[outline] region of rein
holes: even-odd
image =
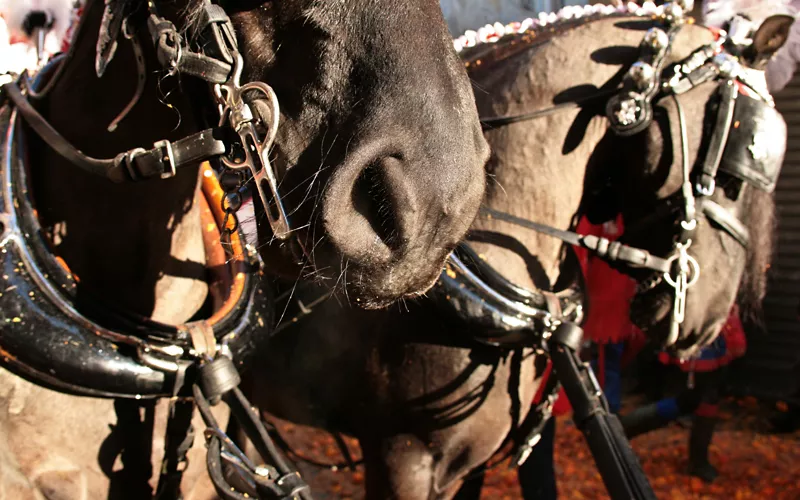
[[[137,148],[121,153],[112,159],[98,159],[87,156],[64,139],[31,105],[16,82],[11,82],[0,86],[0,92],[12,102],[21,115],[36,133],[53,149],[72,164],[91,174],[107,178],[113,182],[138,181],[157,177],[165,179],[175,176],[179,168],[194,167],[200,162],[226,153],[226,144],[218,136],[221,131],[208,129],[174,142],[164,140],[156,142],[151,150]]]
[[[670,272],[672,267],[672,260],[654,256],[646,250],[632,247],[594,235],[582,235],[576,232],[563,230],[517,217],[510,214],[482,206],[479,212],[488,219],[495,219],[509,223],[543,234],[553,237],[569,244],[587,249],[595,255],[609,262],[619,261],[633,267],[640,268],[645,268],[664,273]]]
[[[548,108],[514,115],[510,115],[480,118],[480,122],[484,131],[517,123],[535,120],[558,113],[578,109],[590,102],[611,96],[619,91],[615,88],[610,90],[600,91],[583,99],[575,101],[560,103]]]

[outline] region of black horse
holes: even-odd
[[[75,308],[90,316],[98,309],[112,310],[174,326],[209,314],[206,264],[219,259],[205,249],[207,226],[198,158],[234,141],[202,130],[218,123],[217,103],[230,106],[225,118],[242,135],[241,123],[250,123],[235,105],[239,91],[257,115],[259,144],[246,142],[242,150],[224,151],[229,161],[239,165],[246,154],[258,167],[259,249],[270,271],[292,278],[311,276],[365,307],[375,308],[425,292],[436,280],[447,256],[464,235],[477,210],[485,185],[483,166],[488,154],[465,72],[453,48],[435,0],[400,2],[377,0],[340,0],[206,1],[89,0],[68,55],[41,75],[38,90],[26,93],[42,119],[27,119],[37,133],[27,133],[27,165],[30,189],[44,237],[77,290]],[[48,497],[99,498],[108,494],[109,476],[119,476],[113,465],[126,437],[138,439],[154,417],[135,414],[134,430],[115,432],[100,446],[115,419],[112,401],[70,396],[39,387],[2,370],[0,441],[4,491],[19,499],[38,491]],[[151,473],[146,469],[139,479],[109,494],[141,496]],[[217,58],[215,63],[184,50],[183,40],[195,47],[199,38]],[[3,335],[7,340],[16,332],[12,311],[4,311]],[[42,121],[48,123],[64,140],[40,139]],[[81,366],[80,354],[61,353],[60,361]],[[186,477],[197,479],[204,460],[195,460]],[[89,382],[114,386],[111,374]],[[137,456],[150,466],[149,444]],[[216,38],[199,35],[214,24]],[[116,160],[92,163],[79,155]],[[242,59],[231,56],[234,45]],[[274,179],[264,173],[274,166]],[[51,368],[53,381],[61,374]]]
[[[731,59],[727,56],[711,57],[718,51],[712,30],[680,20],[673,6],[654,15],[627,12],[566,19],[541,27],[512,26],[505,35],[481,33],[497,43],[477,43],[469,38],[459,40],[475,94],[493,153],[487,168],[490,180],[484,205],[502,213],[477,219],[467,240],[482,261],[519,286],[530,290],[531,303],[545,310],[542,292],[551,292],[564,309],[576,299],[577,264],[560,240],[497,218],[505,213],[567,231],[583,213],[596,223],[623,214],[627,227],[623,243],[649,251],[649,258],[674,256],[689,265],[684,314],[676,319],[673,280],[678,268],[669,264],[667,276],[644,268],[630,271],[640,284],[632,306],[632,318],[654,339],[688,356],[717,335],[738,292],[743,302],[755,307],[764,293],[764,273],[770,258],[774,203],[770,192],[785,148],[785,127],[762,89],[764,61],[783,44],[791,18],[774,18],[765,23],[745,48],[728,41],[725,47],[747,65],[737,77],[722,77],[714,65]],[[509,437],[518,439],[547,360],[534,349],[501,345],[506,329],[525,328],[525,319],[487,307],[501,303],[490,295],[458,302],[458,315],[448,313],[452,300],[466,295],[455,286],[444,285],[462,272],[450,266],[431,300],[419,300],[384,311],[362,311],[330,300],[316,305],[310,315],[292,305],[282,322],[299,326],[287,327],[271,340],[254,377],[252,394],[263,410],[293,421],[358,437],[366,466],[366,498],[450,498],[470,471],[489,460]],[[680,92],[654,93],[652,114],[628,135],[619,105],[633,84],[661,90],[648,79],[661,75],[659,67],[642,76],[643,56],[667,46],[671,49],[660,64],[669,78],[676,63],[687,64],[692,53],[709,77]],[[706,159],[717,150],[710,142],[721,131],[728,133],[720,168],[711,174],[717,189],[701,183]],[[769,153],[766,184],[737,170],[766,146]],[[731,123],[716,125],[725,108],[719,91],[731,80],[741,87]],[[323,291],[301,293],[303,305],[313,304]],[[492,284],[484,266],[473,266],[474,274]],[[694,225],[687,221],[687,198],[693,199]],[[690,86],[682,73],[669,84]],[[652,29],[666,21],[670,34]],[[758,122],[764,129],[756,130],[744,124]],[[760,135],[774,129],[772,138]]]

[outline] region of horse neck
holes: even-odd
[[[602,115],[602,106],[561,111],[532,120],[488,131],[487,136],[494,152],[490,161],[486,203],[492,208],[562,229],[573,227],[582,200],[587,172],[613,161],[613,155],[599,145],[608,132],[608,122]],[[551,108],[558,102],[582,100],[599,93],[599,89],[617,84],[623,71],[635,60],[636,51],[604,50],[612,39],[615,45],[637,46],[641,39],[643,31],[620,28],[619,17],[594,20],[549,37],[546,41],[519,49],[499,43],[497,48],[481,51],[482,64],[471,63],[476,99],[481,117],[513,115]],[[551,237],[492,220],[477,220],[474,229],[503,233],[507,242],[480,246],[479,251],[507,278],[529,287],[550,288],[559,276],[565,256],[562,243]],[[503,60],[491,62],[493,52]]]
[[[43,227],[50,237],[56,251],[79,279],[79,296],[100,297],[119,306],[161,321],[174,323],[185,321],[202,305],[207,292],[204,277],[205,256],[200,221],[198,169],[186,169],[170,180],[153,180],[140,183],[116,184],[83,172],[33,139],[30,153],[32,185]],[[104,2],[95,0],[85,10],[86,19],[72,49],[74,54],[63,74],[39,108],[50,123],[73,145],[90,156],[108,158],[135,147],[151,148],[154,141],[165,139],[174,140],[193,132],[194,117],[178,89],[170,95],[176,79],[163,77],[148,41],[142,38],[147,68],[147,79],[145,93],[114,133],[108,132],[107,126],[131,100],[136,86],[136,66],[131,44],[121,38],[114,58],[101,80],[96,76],[94,68],[95,47]],[[170,296],[182,299],[169,301]]]

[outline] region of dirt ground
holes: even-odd
[[[800,500],[800,431],[786,435],[767,434],[764,409],[754,399],[744,399],[726,401],[721,422],[711,447],[711,461],[719,469],[720,477],[711,486],[686,475],[688,429],[676,423],[666,428],[636,438],[632,443],[659,499],[741,499]],[[560,499],[604,499],[608,497],[583,437],[567,416],[558,418],[556,436],[556,471]],[[364,469],[332,471],[299,463],[303,475],[309,480],[316,499],[363,499]],[[297,451],[318,461],[330,463],[339,462],[342,458],[332,437],[321,432],[280,422],[279,429]],[[487,500],[508,500],[521,498],[515,470],[503,463],[488,473],[481,498]],[[357,442],[348,439],[347,443],[355,458],[359,458]]]

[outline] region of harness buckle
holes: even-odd
[[[138,180],[139,177],[136,172],[134,168],[134,163],[137,157],[141,156],[147,153],[146,149],[140,148],[135,148],[122,155],[125,166],[128,172],[129,177],[133,180]]]
[[[166,160],[169,170],[164,170],[160,175],[160,179],[167,179],[175,176],[177,170],[171,142],[167,140],[162,140],[154,143],[154,147],[158,149],[164,149],[166,153],[160,157],[163,164]]]
[[[707,179],[702,177],[696,184],[695,188],[698,193],[703,196],[711,196],[715,189],[715,180],[712,178]]]

